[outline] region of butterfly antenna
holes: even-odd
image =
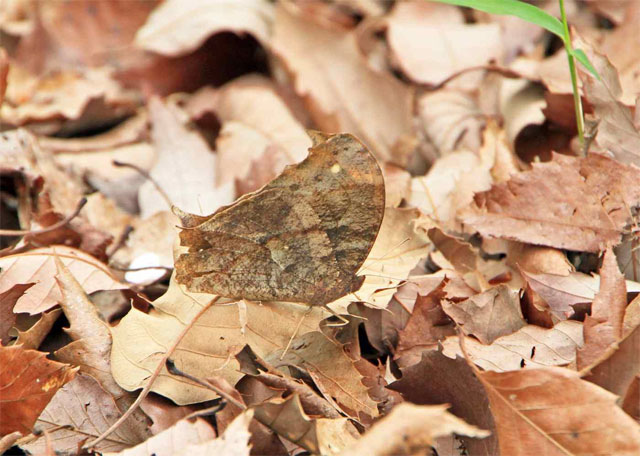
[[[393,247],[385,254],[381,257],[367,264],[363,264],[363,269],[369,268],[377,263],[378,263],[386,259],[392,252],[400,247],[404,244],[411,240],[411,238],[407,238],[402,241]]]
[[[170,208],[174,206],[171,200],[168,195],[155,179],[145,170],[136,165],[131,163],[121,162],[117,160],[112,161],[113,166],[120,167],[125,167],[130,168],[136,171],[153,185]]]
[[[279,359],[282,360],[288,351],[292,343],[292,342],[297,335],[302,324],[304,320],[309,314],[312,310],[313,307],[309,304],[308,308],[303,314],[299,320],[294,331],[287,344],[284,350]]]

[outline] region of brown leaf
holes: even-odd
[[[577,372],[559,368],[543,368],[500,373],[496,372],[477,372],[487,392],[496,422],[501,454],[537,455],[541,454],[554,455],[578,454],[582,453],[597,454],[633,455],[640,451],[640,425],[622,411],[615,403],[615,396],[599,387],[580,379]]]
[[[100,387],[99,383],[90,376],[80,373],[74,379],[58,391],[36,422],[36,427],[43,431],[47,430],[54,450],[64,454],[72,453],[78,451],[78,446],[96,438],[110,427],[122,414],[115,402],[115,398]],[[129,419],[96,447],[96,451],[119,451],[137,444],[149,437],[149,433],[141,431],[135,420]],[[32,442],[21,446],[34,454],[42,454],[47,445],[46,438],[43,436]]]
[[[274,53],[282,58],[295,79],[294,87],[298,94],[306,99],[309,111],[316,125],[324,131],[348,131],[362,140],[381,161],[390,161],[402,165],[407,161],[409,151],[395,150],[395,146],[410,134],[412,103],[412,93],[408,87],[389,75],[375,72],[369,68],[359,51],[354,33],[325,27],[305,17],[294,15],[293,8],[277,5],[272,44]],[[324,67],[327,71],[317,71]]]
[[[202,45],[209,36],[218,33],[228,31],[241,35],[250,34],[264,43],[268,43],[273,12],[271,4],[263,0],[250,0],[237,3],[226,0],[219,0],[203,4],[197,1],[186,2],[178,0],[172,0],[163,3],[152,12],[147,21],[139,30],[135,38],[135,44],[142,49],[166,56],[174,57],[190,53]]]
[[[337,402],[339,406],[343,407],[345,412],[357,419],[363,413],[375,418],[379,414],[376,402],[369,396],[368,389],[363,382],[364,377],[357,369],[353,360],[348,357],[340,343],[328,337],[321,332],[315,331],[303,335],[294,339],[288,351],[282,356],[282,350],[278,350],[271,353],[265,359],[275,367],[281,369],[291,365],[298,369],[304,369],[311,377],[326,400]]]
[[[561,366],[575,363],[577,349],[583,345],[582,324],[574,321],[564,321],[549,329],[543,328],[533,325],[528,325],[513,333],[498,338],[490,345],[481,344],[474,339],[466,336],[464,342],[470,361],[486,370],[501,372],[548,366]],[[463,355],[458,336],[448,337],[442,344],[444,355],[453,358]]]
[[[46,359],[46,353],[30,350],[26,350],[19,346],[11,347],[0,347],[0,402],[3,412],[0,418],[0,435],[5,435],[17,431],[27,434],[31,432],[39,414],[47,405],[58,389],[71,380],[76,375],[76,370],[67,365]]]
[[[150,176],[159,183],[173,204],[186,211],[199,214],[209,213],[230,202],[232,197],[229,189],[216,189],[216,158],[205,141],[198,132],[188,130],[179,119],[179,110],[166,105],[158,98],[152,98],[148,106],[152,129],[152,141],[156,151],[156,162],[149,172]],[[138,196],[142,219],[146,218],[159,211],[171,209],[151,181],[147,181],[141,186]]]
[[[428,235],[435,247],[451,264],[457,271],[463,274],[477,270],[476,262],[479,255],[477,251],[471,245],[463,240],[447,234],[438,228],[432,228],[428,230]]]
[[[54,324],[62,312],[60,308],[55,308],[42,313],[40,319],[28,329],[24,331],[19,331],[14,345],[20,345],[26,349],[38,349],[51,330]]]
[[[636,375],[633,379],[623,399],[621,407],[622,407],[624,411],[637,421],[640,421],[640,375]]]
[[[404,358],[398,362],[402,365],[410,365],[418,362],[424,349],[435,349],[440,341],[455,333],[455,328],[448,316],[444,313],[441,303],[447,295],[444,289],[448,282],[446,277],[436,289],[425,296],[418,294],[411,314],[406,325],[398,334],[398,341],[395,358]]]
[[[577,362],[577,369],[581,370],[595,362],[605,353],[610,346],[618,342],[623,336],[623,321],[627,304],[627,292],[624,278],[618,268],[615,255],[609,248],[604,254],[602,266],[600,270],[600,288],[593,301],[591,308],[591,314],[584,319],[584,335],[585,345],[578,351]]]
[[[248,411],[235,418],[225,430],[224,434],[216,439],[188,445],[184,448],[178,447],[174,454],[178,455],[183,454],[198,456],[218,455],[223,456],[249,456],[250,451],[253,447],[249,443],[249,439],[254,436],[249,427],[253,415],[252,411]],[[156,455],[161,455],[156,452]]]
[[[289,167],[278,177],[257,192],[246,195],[230,206],[223,207],[210,216],[194,218],[188,214],[182,217],[181,245],[190,249],[176,260],[176,281],[186,285],[190,291],[212,293],[231,298],[259,300],[278,300],[305,303],[311,305],[324,305],[359,289],[365,277],[355,275],[369,254],[380,229],[384,211],[384,181],[376,160],[356,138],[348,134],[325,136],[310,150],[308,158],[294,167]]]
[[[353,442],[358,434],[354,425],[345,418],[330,419],[326,418],[312,418],[304,413],[298,395],[293,395],[285,399],[274,399],[253,407],[255,418],[292,442],[298,444],[312,453],[327,454],[336,454]]]
[[[7,78],[9,70],[9,60],[7,52],[4,48],[0,48],[0,106],[2,105],[7,87]]]
[[[462,437],[462,441],[471,455],[494,456],[498,454],[498,444],[495,435],[495,429],[494,420],[490,410],[487,396],[482,386],[467,363],[463,358],[450,359],[437,350],[429,350],[423,352],[421,361],[411,366],[402,368],[402,378],[388,387],[391,389],[400,392],[405,400],[418,404],[425,404],[432,405],[444,403],[451,404],[451,412],[469,423],[492,432],[492,436],[481,440]]]
[[[520,302],[517,291],[511,291],[507,285],[498,285],[459,303],[446,300],[442,302],[442,307],[445,313],[457,323],[465,334],[474,336],[485,344],[490,344],[498,338],[515,332],[526,325],[520,306]]]
[[[403,201],[408,199],[410,193],[411,183],[411,177],[410,173],[401,168],[389,163],[383,163],[382,168],[385,184],[385,199],[387,207],[399,207]]]
[[[422,454],[434,444],[436,438],[452,434],[481,438],[488,436],[490,433],[469,424],[446,411],[447,405],[422,406],[408,403],[402,403],[395,407],[391,413],[380,420],[355,443],[343,451],[340,455],[351,456],[363,455],[388,456],[400,454]]]
[[[247,344],[260,356],[285,347],[293,334],[298,323],[307,310],[304,306],[287,303],[257,303],[246,301],[246,321],[243,325],[239,316],[239,303],[219,303],[211,308],[203,315],[178,347],[172,358],[179,369],[199,378],[222,377],[233,385],[242,377],[233,354]],[[111,356],[112,374],[120,386],[129,391],[140,388],[146,385],[150,370],[154,370],[164,351],[205,303],[212,299],[214,295],[187,293],[173,279],[167,292],[153,302],[154,309],[146,314],[134,308],[112,330],[113,343]],[[214,399],[216,395],[210,391],[169,375],[164,370],[151,390],[168,398],[180,405]],[[316,308],[303,319],[298,334],[316,330],[323,314],[321,309]]]
[[[33,315],[48,310],[57,304],[62,298],[54,279],[56,268],[54,258],[58,256],[87,293],[91,293],[98,290],[124,289],[128,287],[117,281],[106,266],[87,254],[74,249],[62,246],[55,246],[7,256],[0,258],[0,293],[9,289],[17,283],[25,284],[36,283],[18,299],[13,312],[27,312]]]
[[[437,84],[453,74],[470,67],[483,65],[500,58],[501,52],[501,32],[499,24],[465,24],[462,12],[455,7],[415,1],[398,3],[387,19],[388,27],[387,36],[391,50],[403,71],[415,82],[429,84]],[[466,75],[466,84],[456,79],[455,84],[469,89],[477,86],[480,76],[476,74]],[[425,52],[424,43],[429,43],[429,52]],[[447,24],[446,28],[442,27],[443,22]]]
[[[545,163],[533,163],[533,169],[513,176],[508,182],[495,185],[489,191],[476,194],[475,204],[462,215],[463,222],[478,231],[484,236],[498,237],[535,244],[573,250],[597,252],[607,243],[616,243],[620,241],[622,231],[629,218],[628,208],[640,204],[640,187],[634,184],[640,179],[640,170],[600,155],[590,154],[585,158],[577,158],[555,155],[553,161]]]

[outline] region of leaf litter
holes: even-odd
[[[549,42],[548,32],[516,19],[433,2],[322,1],[160,2],[93,1],[38,3],[14,1],[0,7],[0,126],[0,448],[8,454],[198,455],[321,454],[423,455],[600,454],[633,455],[640,453],[640,299],[640,240],[639,95],[637,35],[640,8],[636,2],[580,2],[567,9],[575,46],[585,51],[602,78],[580,70],[580,89],[592,130],[584,147],[577,141],[566,55]]]

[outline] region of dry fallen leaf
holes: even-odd
[[[17,431],[27,435],[31,432],[39,414],[47,405],[58,389],[71,380],[77,371],[66,364],[48,360],[45,353],[32,350],[26,350],[19,346],[0,347],[0,403],[3,411],[0,417],[0,435],[5,435]]]
[[[58,391],[36,422],[36,427],[43,431],[48,431],[54,450],[62,453],[77,452],[78,446],[85,443],[89,439],[93,440],[112,425],[122,414],[117,405],[114,397],[101,388],[98,382],[91,377],[80,373],[75,378]],[[95,448],[99,451],[118,451],[135,445],[151,436],[149,432],[141,432],[138,424],[127,420],[106,439]],[[47,446],[47,438],[43,436],[33,442],[25,444],[24,448],[34,454],[42,454]]]
[[[615,404],[616,396],[590,383],[580,379],[577,372],[560,368],[543,368],[510,372],[478,372],[479,377],[487,391],[496,422],[501,454],[539,455],[596,454],[634,455],[640,451],[640,425]]]
[[[257,303],[246,300],[246,325],[241,324],[239,303],[218,303],[210,308],[198,321],[178,347],[172,358],[179,369],[199,378],[220,376],[233,385],[242,377],[233,355],[248,343],[259,356],[285,347],[294,333],[297,324],[307,311],[308,307],[287,303]],[[121,387],[129,391],[143,387],[166,349],[204,304],[212,300],[214,295],[188,293],[172,279],[168,292],[152,303],[154,307],[147,315],[133,307],[112,331],[113,342],[111,358],[112,375]],[[164,371],[153,385],[152,391],[167,397],[179,404],[201,402],[215,398],[215,393],[168,374]],[[323,314],[321,309],[316,308],[307,315],[300,325],[298,336],[316,330]]]
[[[307,18],[295,14],[292,8],[279,4],[276,11],[272,44],[274,53],[282,58],[287,68],[293,74],[295,91],[306,99],[309,111],[318,127],[326,131],[349,131],[363,141],[380,160],[403,164],[407,162],[407,151],[398,150],[398,145],[410,134],[412,94],[407,86],[385,74],[378,73],[370,69],[359,52],[354,34],[323,26]],[[340,65],[333,64],[337,60],[341,61]],[[317,70],[324,67],[324,71]]]
[[[379,456],[390,456],[398,454],[424,454],[435,442],[436,438],[455,433],[459,435],[481,438],[488,436],[489,432],[468,424],[447,411],[447,405],[421,406],[403,402],[393,409],[391,413],[379,421],[355,443],[340,454],[347,456],[355,456],[365,454]]]
[[[55,257],[59,257],[88,294],[98,290],[105,290],[126,289],[126,285],[118,282],[105,265],[94,258],[78,250],[62,246],[57,246],[41,249],[37,249],[24,253],[6,256],[0,259],[0,292],[4,292],[16,283],[36,283],[18,299],[13,312],[27,312],[33,315],[50,309],[60,301],[61,295],[54,278],[56,272]]]
[[[204,3],[198,0],[191,0],[187,3],[182,0],[170,0],[162,4],[152,12],[147,21],[138,31],[134,42],[140,48],[163,55],[173,57],[190,53],[202,45],[209,36],[219,32],[229,31],[239,34],[249,33],[262,42],[268,43],[273,12],[271,4],[264,0],[243,0],[239,1],[219,0],[210,1]]]
[[[533,325],[527,325],[515,332],[498,338],[491,345],[485,345],[472,338],[465,336],[464,344],[468,353],[470,361],[486,370],[501,372],[548,366],[562,366],[571,364],[575,362],[577,350],[583,345],[583,330],[581,322],[564,321],[549,329],[543,328]],[[458,336],[453,336],[448,338],[442,343],[444,355],[453,358],[463,355]]]
[[[463,222],[485,236],[499,237],[529,243],[573,250],[597,252],[607,243],[618,244],[625,224],[629,221],[629,208],[640,204],[640,187],[634,184],[640,179],[640,169],[630,165],[626,165],[601,155],[590,154],[584,158],[555,155],[552,162],[533,164],[533,169],[516,174],[507,182],[494,185],[489,191],[475,194],[475,204],[462,214]]]

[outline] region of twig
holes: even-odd
[[[87,202],[87,199],[83,197],[79,202],[72,214],[66,217],[62,220],[54,224],[39,230],[18,230],[0,229],[0,236],[11,236],[34,235],[43,234],[57,229],[65,226],[73,219],[78,216],[80,212]]]
[[[96,439],[83,446],[84,450],[94,447],[101,442],[120,426],[123,422],[127,420],[137,408],[150,391],[153,384],[165,366],[166,362],[174,352],[177,347],[182,340],[195,323],[220,297],[216,296],[207,304],[202,307],[202,308],[184,328],[159,362],[155,370],[149,378],[147,383],[137,398],[125,413],[111,426]]]
[[[431,91],[439,90],[455,79],[467,73],[471,72],[484,70],[485,71],[498,73],[507,78],[515,79],[524,77],[521,74],[508,68],[501,67],[497,65],[490,64],[486,65],[475,66],[463,69],[449,76],[435,85],[426,87]]]
[[[229,402],[243,410],[247,409],[246,405],[234,398],[229,394],[206,380],[202,380],[178,369],[173,361],[168,358],[166,362],[167,371],[172,374],[178,376],[183,377],[197,384],[214,392]]]
[[[116,243],[112,245],[106,253],[107,257],[110,258],[121,248],[125,245],[126,241],[133,230],[133,228],[131,225],[127,225],[123,231],[119,236]]]
[[[159,184],[150,175],[147,171],[134,164],[122,162],[113,159],[112,164],[117,167],[127,167],[135,170],[146,179],[150,181],[163,198],[170,208],[173,207],[173,203],[169,197]]]

